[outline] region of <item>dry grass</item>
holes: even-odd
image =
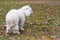
[[[17,9],[23,6],[24,5],[26,4],[18,4],[14,3],[8,4],[10,3],[6,4],[8,3],[0,3],[0,40],[21,40],[19,39],[24,40],[52,40],[51,36],[53,36],[53,39],[56,40],[55,37],[58,37],[59,39],[60,35],[60,5],[51,5],[37,4],[30,4],[34,12],[29,18],[26,18],[25,25],[25,27],[24,25],[25,30],[26,31],[22,32],[22,34],[18,35],[9,34],[7,35],[5,31],[5,27],[3,26],[5,23],[5,16],[6,14],[9,10],[14,8]]]

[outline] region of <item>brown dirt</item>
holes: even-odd
[[[17,1],[15,2],[0,2],[0,4],[9,3],[21,4],[41,4],[52,5],[60,5],[60,1]]]

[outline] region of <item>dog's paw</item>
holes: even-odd
[[[20,34],[20,32],[17,32],[17,34]]]
[[[13,34],[20,34],[20,32],[16,31],[18,32],[13,32]]]
[[[24,31],[24,28],[20,28],[20,30]]]

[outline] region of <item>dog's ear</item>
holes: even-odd
[[[29,4],[26,6],[31,6]]]

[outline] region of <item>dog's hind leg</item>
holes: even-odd
[[[19,30],[19,26],[17,24],[13,29],[13,34],[20,34]]]

